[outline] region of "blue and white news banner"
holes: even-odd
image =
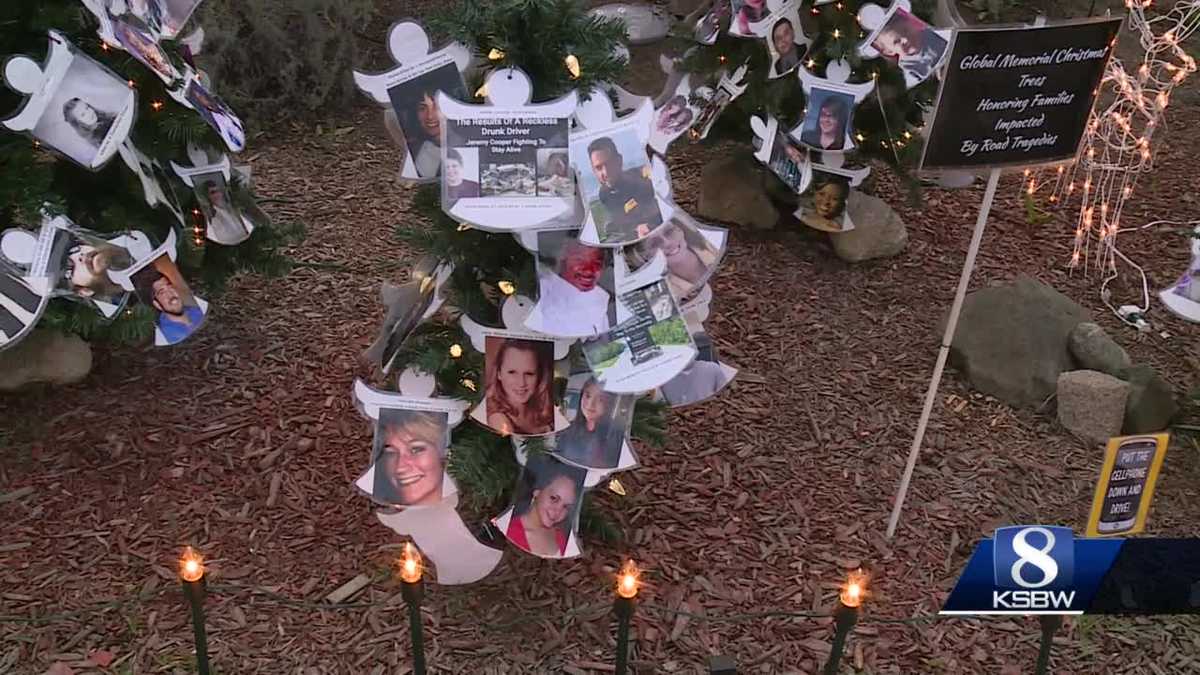
[[[1075,538],[1070,528],[1039,525],[1000,527],[993,538],[980,540],[940,613],[944,615],[992,615],[1169,614],[1200,613],[1200,539],[1154,539]]]

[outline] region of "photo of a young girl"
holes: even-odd
[[[546,454],[529,457],[519,477],[512,508],[493,521],[513,545],[524,551],[543,558],[564,558],[577,556],[580,552],[575,532],[582,503],[584,481],[587,473],[585,469],[568,465]]]
[[[845,141],[855,100],[850,94],[813,87],[810,94],[809,106],[800,140],[812,148],[823,151],[839,151],[845,149]]]
[[[371,494],[372,499],[382,504],[403,507],[434,506],[441,503],[446,491],[445,462],[447,458],[450,438],[447,413],[401,409],[381,408],[375,427],[372,457],[373,480]]]
[[[554,342],[496,336],[486,336],[485,341],[485,390],[484,399],[473,416],[500,434],[539,435],[555,431],[556,411],[554,392]]]
[[[595,377],[589,374],[582,374],[571,377],[566,397],[571,421],[570,426],[555,437],[555,454],[568,463],[592,469],[614,469],[619,467],[629,428],[636,399],[634,395],[620,395],[604,391]]]

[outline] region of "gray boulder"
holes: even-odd
[[[967,294],[950,352],[951,362],[976,389],[1014,406],[1037,407],[1056,392],[1059,374],[1076,369],[1067,345],[1068,336],[1075,326],[1092,318],[1089,311],[1049,286],[1023,275],[1013,285],[985,288]]]
[[[775,227],[779,220],[779,213],[769,197],[765,183],[766,176],[761,165],[741,152],[705,165],[701,176],[697,215],[702,219],[718,221],[767,229]]]
[[[1130,390],[1125,411],[1123,432],[1128,434],[1160,432],[1166,430],[1171,420],[1179,410],[1172,388],[1152,367],[1142,365],[1132,367],[1125,371],[1124,378],[1130,386]]]
[[[1068,339],[1069,349],[1081,368],[1097,371],[1118,377],[1131,366],[1131,361],[1126,351],[1119,345],[1097,324],[1090,322],[1084,322],[1077,325],[1071,332]]]
[[[1109,438],[1121,435],[1127,399],[1130,388],[1129,384],[1108,374],[1093,370],[1078,370],[1062,373],[1057,380],[1057,408],[1058,420],[1068,431],[1085,440],[1094,443],[1105,443]]]
[[[46,383],[53,385],[75,384],[83,380],[91,370],[93,359],[89,344],[77,336],[46,329],[37,329],[14,346],[0,352],[0,391],[15,391],[29,384]]]
[[[854,263],[897,255],[907,246],[908,234],[905,224],[898,214],[882,199],[852,190],[847,203],[847,210],[855,229],[830,235],[835,253],[844,261]]]

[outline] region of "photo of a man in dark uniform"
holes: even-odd
[[[592,170],[599,184],[597,200],[603,208],[603,214],[599,213],[594,202],[590,205],[601,241],[632,241],[646,236],[663,222],[651,181],[645,174],[649,164],[624,169],[624,158],[610,137],[605,136],[594,139],[588,146],[588,155]]]

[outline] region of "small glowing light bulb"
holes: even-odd
[[[203,563],[203,558],[190,546],[186,546],[180,561],[179,572],[180,576],[184,581],[193,582],[199,581],[203,577],[205,570]]]
[[[564,60],[566,67],[570,74],[572,79],[577,79],[581,73],[581,68],[577,57],[572,54],[568,54]]]
[[[409,542],[406,541],[400,567],[400,575],[402,580],[407,583],[417,583],[421,578],[421,558],[420,553],[415,550]]]
[[[492,61],[497,61],[503,59],[505,55],[505,52],[497,48],[493,47],[488,54],[488,59]]]
[[[449,349],[449,353],[452,358],[460,358],[463,353],[463,348],[458,344],[452,344]]]
[[[497,283],[497,286],[502,293],[506,295],[513,295],[515,292],[515,285],[511,282],[506,280],[502,280]]]
[[[638,582],[639,571],[632,560],[627,560],[618,575],[617,593],[621,598],[631,599],[637,596],[639,583]]]

